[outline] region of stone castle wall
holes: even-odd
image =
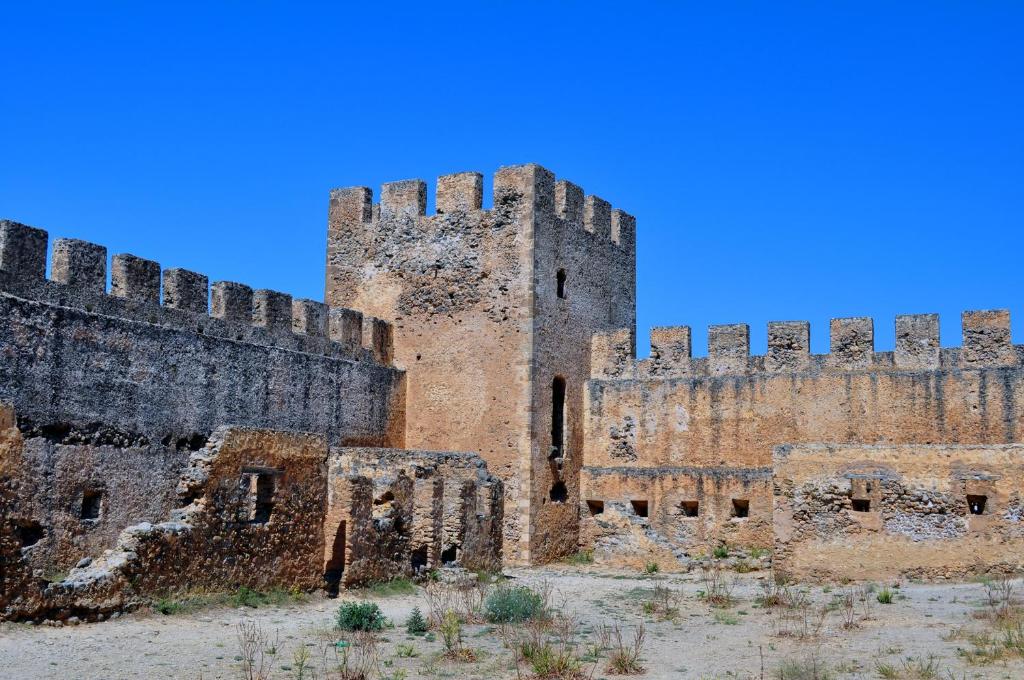
[[[775,447],[773,457],[775,494],[774,501],[775,569],[789,578],[804,579],[963,578],[981,574],[1015,574],[1024,569],[1024,445],[877,445],[818,444]]]
[[[750,356],[748,328],[743,325],[711,327],[708,358],[691,358],[688,327],[654,329],[651,357],[637,363],[632,352],[632,332],[625,330],[594,337],[594,378],[588,383],[585,464],[590,467],[643,471],[682,467],[746,469],[770,469],[773,447],[784,444],[835,442],[871,444],[1000,444],[1018,442],[1024,437],[1024,373],[1020,364],[1024,349],[1011,344],[1008,312],[990,311],[963,314],[963,346],[940,349],[937,315],[902,316],[896,320],[897,347],[894,352],[875,352],[871,319],[835,319],[831,325],[831,352],[825,356],[809,354],[809,325],[801,322],[770,323],[768,349],[764,356]],[[750,518],[765,530],[745,538],[755,545],[771,544],[770,509],[764,494],[757,505],[751,504]],[[613,492],[594,483],[584,491],[583,502]],[[707,550],[705,545],[684,543],[691,550]],[[675,496],[665,495],[660,503],[675,504]]]
[[[632,218],[537,165],[504,167],[494,175],[493,208],[483,210],[483,178],[478,172],[443,176],[437,182],[437,214],[426,215],[426,184],[419,179],[385,184],[377,205],[369,188],[335,189],[330,198],[326,298],[328,303],[356,307],[393,323],[396,363],[408,372],[406,445],[415,448],[478,450],[506,488],[505,555],[511,561],[544,561],[574,549],[579,467],[583,461],[582,388],[589,371],[589,343],[592,332],[635,322],[635,226]],[[552,389],[556,376],[566,381],[562,455],[552,456]]]
[[[202,441],[217,425],[231,424],[326,434],[336,444],[381,445],[402,444],[402,373],[389,366],[388,326],[351,310],[326,308],[323,304],[221,281],[212,286],[212,310],[208,310],[207,277],[178,269],[161,270],[159,264],[127,255],[114,255],[110,293],[106,292],[106,250],[100,246],[62,238],[54,243],[51,279],[46,279],[47,232],[4,221],[0,225],[0,355],[0,399],[15,405],[24,432],[59,442],[187,448]]]

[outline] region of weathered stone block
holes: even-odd
[[[611,239],[611,204],[596,196],[590,195],[585,197],[584,202],[584,228],[599,237]]]
[[[103,246],[75,239],[57,239],[54,243],[51,277],[53,280],[73,287],[84,292],[92,294],[103,294],[106,290],[107,249]]]
[[[749,356],[749,326],[745,324],[731,324],[729,325],[714,325],[709,327],[708,336],[708,350],[709,370],[712,375],[735,374],[742,374],[747,372]]]
[[[412,217],[424,215],[426,208],[426,184],[422,180],[414,179],[383,184],[380,204],[381,220],[393,219],[401,216]]]
[[[846,369],[864,368],[871,365],[874,351],[873,320],[867,317],[832,319],[830,324],[831,362],[835,367]]]
[[[767,371],[778,372],[799,371],[805,369],[809,362],[810,342],[810,324],[805,321],[770,321],[768,325],[768,347],[765,359],[765,367]]]
[[[558,180],[555,185],[555,206],[556,214],[564,220],[567,225],[582,226],[583,222],[583,215],[584,193],[581,187],[564,180]]]
[[[292,296],[285,293],[264,289],[254,291],[253,302],[253,324],[273,332],[291,332],[292,324]]]
[[[118,254],[113,256],[111,275],[111,295],[130,300],[155,304],[160,304],[160,267],[159,263],[129,254]]]
[[[961,364],[966,367],[979,366],[1008,366],[1017,364],[1017,356],[1011,340],[1010,315],[1008,310],[988,310],[984,311],[965,311],[962,316],[963,344],[961,352]]]
[[[895,322],[896,332],[895,365],[899,368],[918,370],[937,370],[940,365],[940,351],[939,318],[938,314],[924,314],[920,315],[898,315]]]
[[[674,326],[672,327],[656,327],[651,329],[650,334],[651,351],[650,356],[650,372],[652,376],[666,376],[686,373],[689,369],[692,356],[692,349],[691,328],[687,326]]]
[[[209,285],[207,276],[189,270],[178,268],[173,268],[164,271],[163,277],[164,281],[164,305],[168,307],[198,314],[207,314],[209,304]]]
[[[341,344],[346,352],[355,353],[362,345],[363,316],[361,312],[345,308],[339,308],[331,307],[329,311],[329,335],[332,340]]]
[[[591,377],[611,379],[632,377],[635,372],[635,336],[632,328],[596,333],[592,336],[591,347]]]
[[[292,307],[292,328],[293,332],[315,337],[327,337],[328,309],[324,303],[306,299],[293,300]]]
[[[251,287],[240,283],[225,281],[218,281],[213,284],[211,298],[211,316],[229,321],[251,324],[253,320],[253,291]]]
[[[391,325],[380,319],[364,315],[362,324],[363,338],[362,343],[364,348],[369,349],[377,362],[388,366],[393,359],[393,338]]]
[[[611,238],[613,242],[625,248],[631,248],[635,242],[636,221],[635,217],[619,209],[613,209],[611,215]]]
[[[5,271],[22,280],[41,279],[45,277],[48,236],[46,231],[8,220],[0,220],[0,269]]]
[[[479,210],[482,206],[483,175],[474,171],[440,176],[437,181],[436,205],[438,213],[449,213],[459,211]]]

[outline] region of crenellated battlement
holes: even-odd
[[[585,194],[579,186],[565,180],[556,180],[554,173],[534,164],[501,167],[494,175],[492,194],[494,209],[483,210],[483,174],[476,172],[464,172],[441,176],[436,180],[436,212],[427,215],[427,183],[419,178],[386,183],[381,186],[379,203],[374,203],[372,189],[365,187],[335,188],[330,193],[329,221],[332,233],[354,233],[365,230],[366,226],[397,221],[415,223],[443,219],[454,214],[481,213],[484,218],[507,209],[511,198],[520,198],[527,193],[533,193],[533,208],[561,221],[565,226],[591,234],[599,241],[605,241],[627,250],[635,250],[636,218],[599,197]]]
[[[129,254],[115,254],[111,259],[109,293],[107,289],[107,248],[77,239],[54,240],[50,279],[46,278],[48,232],[8,220],[0,220],[0,292],[27,300],[79,309],[91,313],[173,328],[209,336],[334,357],[390,363],[392,354],[390,324],[351,309],[331,308],[321,302],[292,298],[290,294],[264,289],[255,290],[243,284],[225,281],[210,283],[206,275],[179,268],[162,269],[159,263]]]
[[[692,357],[691,330],[687,325],[651,329],[651,352],[649,358],[636,361],[632,331],[624,330],[595,334],[592,343],[592,377],[598,379],[665,379],[788,373],[918,371],[1012,367],[1021,366],[1024,347],[1012,345],[1009,312],[1005,310],[965,311],[962,315],[962,346],[957,348],[941,348],[939,340],[939,318],[937,314],[900,315],[895,318],[896,348],[892,351],[875,352],[873,319],[865,317],[831,319],[830,325],[830,353],[813,355],[810,351],[810,324],[805,321],[772,321],[767,324],[767,347],[764,355],[751,355],[748,324],[713,325],[708,328],[708,356],[699,358]]]

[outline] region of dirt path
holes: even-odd
[[[812,604],[804,612],[820,612],[820,606],[833,603],[817,631],[820,615],[789,612],[783,622],[779,610],[764,609],[756,603],[765,574],[736,575],[732,595],[736,602],[728,608],[712,608],[698,595],[705,587],[698,575],[641,577],[635,574],[584,571],[568,568],[511,571],[517,582],[552,585],[556,601],[579,619],[582,642],[595,639],[595,629],[603,623],[621,625],[628,636],[641,621],[648,631],[643,652],[644,678],[761,678],[762,657],[767,678],[786,660],[800,661],[814,655],[833,670],[835,678],[878,678],[887,663],[899,673],[891,677],[980,678],[1024,678],[1024,663],[1019,659],[969,666],[956,650],[973,647],[957,629],[984,630],[986,624],[974,617],[982,609],[985,590],[981,584],[901,584],[892,604],[878,604],[875,592],[855,606],[856,628],[843,627],[843,606],[834,604],[845,589],[815,586],[802,589]],[[0,678],[241,678],[238,623],[257,622],[269,636],[265,658],[274,678],[296,678],[295,651],[305,646],[313,658],[340,637],[330,626],[339,601],[314,598],[307,602],[262,609],[222,609],[170,616],[142,612],[104,623],[58,628],[12,624],[0,626]],[[408,636],[401,625],[385,632],[378,650],[378,678],[516,678],[510,657],[492,626],[467,625],[463,632],[466,645],[477,652],[476,663],[455,663],[438,659],[441,641]],[[414,606],[428,610],[422,593],[376,600],[387,617],[401,624]],[[643,610],[656,585],[667,586],[678,599],[676,616],[666,619]],[[598,660],[594,677],[608,677],[605,659]],[[414,657],[400,657],[397,645],[412,645]],[[911,675],[917,667],[936,675]],[[813,634],[802,640],[795,636],[809,630]],[[1016,584],[1017,592],[1024,593],[1024,584]]]

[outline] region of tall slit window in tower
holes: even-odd
[[[566,273],[565,269],[559,269],[556,276],[557,286],[557,297],[564,299],[566,296],[565,291]]]
[[[561,460],[564,455],[564,441],[565,399],[566,383],[563,377],[558,376],[554,378],[552,386],[552,399],[551,444],[550,459],[558,462],[561,468]]]

